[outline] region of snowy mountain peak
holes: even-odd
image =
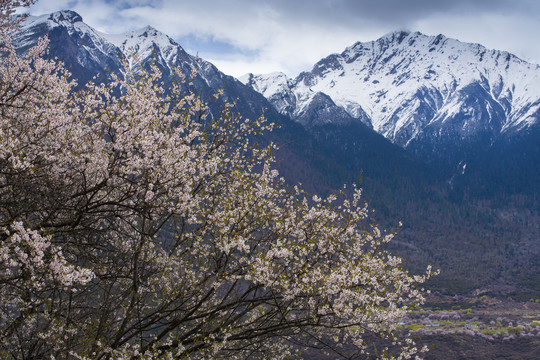
[[[136,39],[137,41],[150,42],[164,47],[169,46],[179,46],[174,40],[165,34],[151,26],[145,26],[143,28],[127,32],[126,32],[116,37],[127,39]]]
[[[116,35],[104,34],[100,34],[106,39],[117,46],[126,56],[130,57],[135,54],[140,60],[144,61],[151,58],[155,58],[162,66],[169,68],[178,62],[179,58],[187,60],[191,58],[183,49],[183,48],[170,37],[151,26],[146,26],[142,28]]]
[[[36,43],[40,37],[47,36],[49,40],[50,53],[70,66],[70,71],[82,84],[95,76],[104,78],[112,71],[121,71],[124,65],[123,61],[127,59],[129,67],[136,68],[142,64],[153,62],[161,69],[165,81],[171,77],[173,68],[180,67],[184,74],[190,74],[193,68],[198,68],[197,79],[208,88],[218,89],[224,86],[224,74],[220,73],[213,65],[201,59],[196,58],[185,52],[183,48],[170,37],[151,26],[148,26],[121,34],[108,34],[100,32],[85,24],[77,13],[72,11],[61,11],[39,16],[29,16],[22,21],[14,42],[19,51],[24,52]]]
[[[190,56],[170,37],[151,26],[146,26],[140,29],[115,35],[102,33],[85,24],[81,16],[72,10],[65,10],[39,16],[30,16],[21,23],[21,29],[16,40],[18,47],[25,49],[37,41],[36,36],[47,33],[49,37],[54,36],[60,36],[65,31],[69,37],[64,40],[68,42],[74,42],[78,50],[72,49],[80,54],[76,56],[83,57],[78,61],[86,64],[89,60],[99,63],[110,54],[119,52],[128,58],[135,54],[143,62],[153,57],[165,68],[169,68],[181,60],[193,62]],[[121,66],[118,62],[114,67]],[[57,32],[51,34],[55,28]]]
[[[83,20],[81,16],[77,13],[71,10],[65,10],[56,12],[50,14],[49,19],[54,22],[59,23],[67,23],[65,22],[72,24],[78,22],[83,22]]]
[[[352,118],[361,119],[376,131],[402,147],[417,146],[423,149],[457,141],[475,141],[480,135],[486,140],[486,146],[490,146],[498,137],[509,131],[519,131],[540,122],[540,66],[528,63],[505,51],[491,50],[479,44],[464,43],[441,35],[431,36],[417,32],[397,31],[370,42],[358,42],[347,48],[340,54],[332,54],[316,63],[311,70],[301,73],[293,81],[277,75],[251,75],[246,83],[267,97],[277,110],[302,122],[302,115],[307,108],[313,108],[312,102],[317,101],[320,107],[322,97],[314,94],[324,94],[337,106],[346,111]],[[283,99],[295,99],[286,103]],[[317,123],[328,123],[322,119]]]
[[[22,25],[23,28],[27,28],[33,26],[44,25],[51,29],[59,26],[68,28],[72,28],[75,26],[86,26],[83,21],[83,18],[79,14],[74,11],[70,10],[64,10],[38,16],[30,16],[25,19]]]
[[[111,59],[108,54],[113,53],[118,53],[118,48],[114,45],[102,37],[100,33],[84,23],[82,17],[76,12],[69,10],[65,10],[39,16],[28,16],[20,25],[20,29],[14,41],[20,51],[24,51],[37,42],[39,38],[47,35],[49,39],[51,46],[62,48],[65,55],[62,60],[69,62],[73,60],[85,67],[90,68],[95,68],[101,66],[97,64],[106,63],[107,68],[111,69],[120,67],[120,62],[116,60]],[[71,72],[77,72],[82,69],[71,68]],[[56,50],[52,49],[53,54]]]

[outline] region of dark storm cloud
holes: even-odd
[[[540,10],[540,2],[535,0],[430,0],[323,0],[319,1],[307,0],[279,0],[273,1],[268,0],[253,2],[257,5],[262,3],[289,18],[304,21],[319,21],[323,23],[341,23],[349,21],[367,20],[371,22],[388,23],[412,23],[419,19],[435,15],[443,15],[452,16],[464,14],[471,14],[519,12],[533,14]]]

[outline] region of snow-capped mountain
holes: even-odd
[[[301,115],[324,95],[328,98],[327,109],[334,105],[346,111],[350,117],[367,124],[376,131],[400,146],[422,152],[424,156],[459,144],[487,149],[503,134],[523,130],[540,121],[540,66],[528,63],[507,52],[490,50],[478,44],[465,43],[442,36],[427,36],[417,32],[394,32],[375,41],[364,43],[358,42],[341,53],[328,56],[317,63],[311,71],[301,73],[294,79],[289,79],[283,73],[264,76],[250,74],[240,79],[245,83],[261,93],[272,102],[277,110],[306,124]],[[331,115],[328,119],[321,119],[319,123],[334,122]]]
[[[211,63],[187,53],[180,45],[167,35],[149,26],[136,30],[114,35],[102,33],[85,24],[81,16],[73,11],[67,10],[39,16],[29,16],[22,23],[14,41],[19,51],[23,52],[36,43],[40,37],[47,36],[49,40],[49,56],[63,61],[81,87],[94,77],[105,80],[110,72],[120,72],[125,61],[131,68],[153,62],[161,69],[165,83],[175,79],[172,69],[178,66],[188,78],[193,67],[197,70],[193,82],[194,90],[205,98],[209,99],[211,112],[219,113],[222,102],[213,100],[213,95],[219,90],[223,90],[222,100],[235,102],[234,111],[248,118],[256,118],[264,114],[269,120],[281,125],[272,133],[267,135],[264,141],[271,140],[281,145],[277,155],[281,172],[290,182],[303,182],[310,191],[330,188],[328,179],[320,173],[323,166],[326,173],[338,173],[337,168],[343,173],[342,160],[330,157],[321,152],[311,136],[302,126],[276,111],[264,96],[238,80],[221,72]]]
[[[168,68],[180,63],[195,64],[196,60],[184,51],[181,46],[168,36],[149,26],[137,30],[115,35],[106,34],[98,31],[87,25],[79,14],[70,10],[65,10],[39,16],[29,16],[23,21],[14,43],[22,51],[35,44],[40,36],[48,35],[52,48],[51,52],[75,62],[89,70],[95,64],[112,63],[114,71],[117,67],[122,66],[120,60],[127,59],[130,65],[135,66],[134,58],[141,62],[149,59],[153,59],[162,66]]]
[[[101,36],[101,34],[83,22],[80,15],[72,11],[62,11],[40,16],[29,16],[23,22],[15,40],[15,44],[22,53],[35,44],[40,37],[47,35],[50,42],[50,56],[57,57],[67,65],[74,76],[83,84],[95,75],[109,71],[116,71],[122,67],[119,55],[119,49],[113,44]]]
[[[194,59],[185,52],[179,44],[165,34],[150,26],[147,26],[138,30],[131,31],[116,35],[101,33],[102,37],[119,48],[125,56],[132,58],[134,54],[142,61],[149,59],[155,59],[161,65],[168,68],[172,65],[187,61],[190,65],[194,64]]]
[[[15,39],[15,44],[19,51],[23,52],[36,43],[40,37],[47,36],[49,40],[50,57],[54,57],[64,62],[81,86],[95,76],[105,79],[110,72],[119,72],[125,60],[131,68],[152,61],[160,67],[165,81],[170,81],[173,67],[180,67],[186,76],[190,75],[192,67],[196,69],[196,76],[193,82],[198,90],[208,98],[220,89],[224,90],[223,100],[237,100],[237,108],[244,116],[257,117],[269,107],[269,117],[280,117],[261,95],[234,78],[219,71],[213,64],[189,54],[169,36],[149,26],[136,30],[114,35],[102,33],[85,24],[81,16],[74,11],[66,10],[38,16],[28,16],[21,24],[20,29]]]
[[[104,34],[87,25],[77,13],[67,10],[45,15],[28,17],[22,24],[15,42],[21,52],[36,43],[39,37],[46,35],[50,38],[50,56],[63,60],[81,85],[95,76],[103,75],[120,70],[126,60],[131,67],[153,61],[163,70],[165,81],[171,78],[172,67],[179,67],[187,74],[196,67],[195,87],[208,97],[223,87],[225,100],[236,100],[237,111],[248,117],[257,117],[263,112],[272,120],[287,124],[282,134],[303,132],[298,127],[292,130],[291,118],[311,132],[314,139],[303,139],[299,142],[315,142],[312,146],[329,149],[340,149],[341,162],[356,162],[361,170],[366,168],[366,161],[378,162],[367,157],[363,144],[367,138],[376,139],[368,131],[374,131],[413,154],[422,162],[440,163],[451,170],[447,177],[473,170],[472,164],[478,156],[495,148],[504,153],[506,139],[516,134],[525,134],[538,123],[540,112],[540,67],[521,60],[506,52],[489,50],[480,45],[463,43],[443,36],[430,36],[408,32],[395,32],[372,42],[355,44],[340,54],[333,54],[318,62],[311,70],[291,79],[284,74],[248,75],[238,80],[222,73],[212,64],[189,54],[171,38],[149,26],[117,35]],[[378,141],[372,154],[387,153],[384,141]],[[526,143],[535,144],[534,139],[525,139]]]

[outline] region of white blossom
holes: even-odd
[[[262,117],[254,120],[238,118],[231,103],[224,102],[221,113],[212,115],[208,105],[194,92],[175,82],[165,90],[157,64],[133,74],[127,61],[122,74],[111,74],[109,81],[99,84],[88,83],[79,91],[62,64],[44,59],[48,40],[43,39],[25,55],[17,55],[11,41],[14,22],[10,15],[18,2],[0,1],[0,41],[3,45],[0,66],[0,315],[1,356],[19,358],[50,358],[68,356],[80,359],[107,358],[228,358],[291,358],[290,341],[310,347],[315,339],[342,339],[367,354],[366,332],[391,339],[396,322],[410,309],[424,302],[424,290],[418,286],[432,275],[430,267],[424,275],[411,275],[401,268],[401,260],[380,248],[395,236],[371,225],[367,205],[362,201],[361,190],[352,185],[327,197],[306,194],[299,185],[287,187],[274,166],[275,144],[258,147],[252,139],[274,127]],[[408,337],[399,342],[397,359],[410,358],[421,351]],[[189,84],[196,75],[196,68],[185,74],[178,68],[175,73]],[[220,101],[222,90],[212,100]]]

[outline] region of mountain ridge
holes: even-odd
[[[435,143],[469,143],[480,137],[488,140],[488,148],[498,137],[520,131],[539,122],[540,109],[540,66],[528,63],[507,52],[488,49],[479,44],[465,43],[439,35],[429,36],[418,33],[400,31],[391,33],[371,42],[358,42],[338,54],[332,54],[316,63],[311,70],[302,72],[295,79],[289,79],[283,75],[248,75],[239,79],[256,90],[265,89],[262,93],[279,111],[297,119],[318,93],[326,94],[335,105],[346,111],[351,117],[368,125],[377,132],[404,148],[411,148],[422,156],[431,156],[446,149],[438,149]],[[467,159],[460,156],[456,163]]]

